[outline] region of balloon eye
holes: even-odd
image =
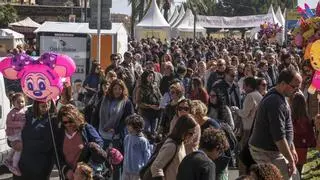
[[[38,85],[39,85],[39,89],[41,90],[45,90],[46,88],[45,83],[42,81],[40,81]]]
[[[30,82],[27,83],[28,90],[33,91],[33,84]]]

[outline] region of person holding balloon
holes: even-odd
[[[26,122],[24,127],[22,131],[22,141],[17,141],[11,143],[12,148],[17,151],[21,151],[21,157],[19,163],[19,167],[21,172],[21,176],[14,176],[13,180],[22,180],[35,179],[44,180],[49,179],[54,163],[54,150],[53,139],[51,135],[51,131],[56,135],[58,131],[58,127],[56,121],[56,110],[53,102],[51,101],[46,102],[34,101],[33,105],[26,113]],[[22,143],[23,141],[23,149],[22,147]]]
[[[48,52],[42,55],[36,60],[25,54],[21,53],[6,58],[0,61],[0,71],[3,75],[5,77],[11,80],[20,80],[21,86],[24,94],[34,100],[33,105],[27,111],[25,115],[26,121],[21,133],[21,137],[22,141],[14,141],[9,144],[15,151],[21,151],[21,156],[19,162],[19,167],[21,172],[21,176],[14,176],[14,180],[28,180],[32,179],[43,180],[49,179],[51,171],[55,161],[60,173],[59,154],[55,136],[60,133],[56,119],[56,110],[54,100],[57,100],[63,89],[63,79],[71,77],[76,68],[74,61],[69,56]]]

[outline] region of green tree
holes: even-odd
[[[282,10],[286,8],[295,8],[297,4],[297,0],[219,0],[218,2],[215,0],[202,0],[203,5],[200,3],[196,3],[197,8],[199,14],[204,15],[228,16],[242,16],[249,15],[262,14],[267,13],[268,9],[272,3],[275,9],[276,8],[280,6]],[[208,9],[204,9],[200,7],[205,5]]]
[[[8,27],[8,24],[16,21],[18,17],[17,12],[15,8],[9,4],[4,5],[0,6],[0,26],[1,28],[5,28]]]

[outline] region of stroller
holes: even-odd
[[[88,165],[92,168],[94,173],[93,178],[95,180],[104,180],[108,179],[113,176],[112,175],[113,171],[113,166],[115,165],[119,165],[123,160],[123,156],[120,151],[114,148],[110,147],[109,147],[105,150],[104,150],[97,144],[93,142],[89,142],[88,145],[90,152],[91,156],[88,162]]]

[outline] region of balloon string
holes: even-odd
[[[319,115],[320,111],[320,96],[319,91],[316,91],[318,103],[317,101],[317,115]]]
[[[60,175],[60,179],[65,180],[65,178],[63,172],[61,170],[59,159],[56,145],[55,140],[54,131],[53,133],[53,128],[50,115],[49,110],[48,111],[48,116],[50,128],[52,138],[54,149],[55,154],[56,158],[57,164],[56,164]]]

